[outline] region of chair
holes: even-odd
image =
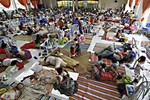
[[[139,30],[144,30],[142,31],[146,32],[147,35],[150,31],[150,23],[142,23],[142,25],[140,25]]]
[[[142,81],[140,85],[136,87],[134,92],[129,98],[129,100],[142,100],[143,99],[144,100],[145,96],[147,96],[150,91],[150,81],[148,81],[146,77],[143,75]],[[147,98],[147,100],[148,100],[148,99]]]

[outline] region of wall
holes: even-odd
[[[147,22],[150,22],[150,13],[149,14]],[[149,9],[150,10],[150,9]],[[149,11],[150,12],[150,11]]]
[[[148,9],[143,13],[145,14],[142,13],[143,1],[144,0],[140,0],[140,4],[137,6],[136,7],[134,11],[136,16],[137,16],[138,20],[139,20],[143,19],[141,18],[144,17],[144,19],[143,23],[148,22],[150,22],[150,6],[149,9]],[[134,4],[133,3],[133,5],[134,5]]]
[[[121,7],[122,4],[126,4],[127,2],[127,0],[117,0],[118,2],[116,4],[115,0],[101,0],[101,7],[103,8],[104,6],[104,9],[112,8],[113,9]],[[100,1],[99,0],[99,2],[100,2]]]
[[[58,0],[42,0],[42,2],[46,7],[47,8],[52,8],[56,7],[57,1]]]

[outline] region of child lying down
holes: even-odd
[[[6,98],[10,97],[10,99],[14,100],[18,99],[16,100],[38,100],[41,96],[45,95],[46,96],[50,96],[54,84],[58,84],[62,82],[65,78],[63,77],[69,77],[68,73],[67,75],[66,75],[64,70],[61,68],[56,69],[58,70],[50,70],[42,69],[42,70],[38,72],[33,74],[33,75],[25,77],[22,81],[22,82],[17,84],[13,89],[8,92],[4,93],[1,97],[2,99],[6,99]]]

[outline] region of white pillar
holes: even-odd
[[[76,4],[75,2],[76,6],[76,9],[78,9],[78,0],[76,0]]]
[[[42,0],[40,0],[40,4],[43,4]]]
[[[72,1],[73,11],[74,13],[75,11],[74,4],[74,0]]]
[[[99,0],[98,4],[98,8],[101,9],[101,5],[102,1],[100,0]]]
[[[53,4],[52,6],[53,0],[50,0],[50,8],[53,8]]]
[[[13,4],[16,10],[18,11],[18,10],[15,0],[13,0]]]

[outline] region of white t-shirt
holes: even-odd
[[[55,67],[55,68],[64,67],[68,64],[65,62],[60,58],[52,56],[49,56],[46,60],[46,62],[51,64],[56,66]]]
[[[6,66],[10,66],[12,61],[14,60],[18,60],[14,58],[14,59],[7,58],[3,60],[3,65]]]

